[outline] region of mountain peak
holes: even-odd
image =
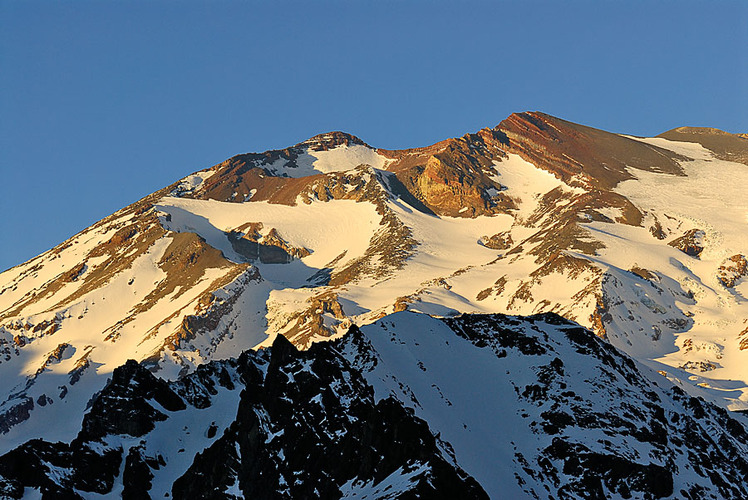
[[[298,146],[305,146],[314,151],[326,151],[342,145],[348,146],[353,145],[360,145],[370,147],[370,146],[356,136],[340,131],[333,131],[316,135],[299,144]]]
[[[715,128],[703,127],[691,127],[686,126],[675,128],[665,132],[656,137],[679,142],[686,142],[697,143],[709,150],[719,159],[748,164],[748,142],[745,134],[732,134]]]
[[[684,126],[680,127],[677,127],[659,135],[662,136],[673,134],[705,135],[733,135],[717,128],[707,127],[701,127]]]

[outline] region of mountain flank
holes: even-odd
[[[0,274],[0,477],[6,496],[87,497],[94,493],[135,498],[174,496],[289,498],[321,496],[357,498],[490,497],[741,498],[745,496],[744,414],[748,407],[748,289],[744,137],[711,129],[682,127],[652,138],[609,133],[536,112],[516,113],[496,125],[421,148],[382,150],[344,132],[328,132],[284,149],[241,154],[187,176],[100,221],[47,252]]]

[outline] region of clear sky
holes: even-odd
[[[284,147],[329,130],[347,130],[375,147],[396,148],[421,146],[497,124],[513,111],[538,110],[605,130],[650,136],[680,125],[712,126],[732,132],[748,132],[748,1],[688,1],[492,2],[446,1],[152,2],[83,1],[47,2],[0,0],[0,271],[48,249],[101,218],[182,177],[238,153]]]

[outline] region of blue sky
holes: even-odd
[[[418,147],[494,125],[514,111],[536,110],[611,131],[650,136],[680,125],[714,126],[732,132],[748,132],[748,1],[456,2],[397,1],[245,2],[27,2],[0,0],[0,171],[3,180],[0,201],[0,270],[16,265],[48,249],[101,218],[182,177],[238,153],[284,147],[328,130],[345,130],[380,148]]]

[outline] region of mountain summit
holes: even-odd
[[[47,252],[0,275],[0,455],[0,491],[19,497],[28,487],[50,495],[78,495],[82,492],[175,495],[299,497],[316,495],[387,498],[387,486],[406,495],[496,497],[510,484],[517,494],[565,498],[613,494],[623,497],[741,497],[745,489],[745,463],[706,459],[718,449],[745,457],[743,424],[720,409],[748,410],[748,256],[747,212],[748,139],[713,129],[682,127],[651,138],[613,134],[536,112],[513,114],[497,126],[416,149],[380,150],[347,133],[329,132],[281,150],[242,154],[190,175],[105,218]],[[491,411],[466,410],[472,398],[488,398],[487,409],[511,399],[501,415],[524,437],[505,440]],[[312,449],[320,461],[357,460],[359,470],[342,463],[323,471],[332,479],[306,476],[304,489],[293,482],[294,474],[310,473]],[[499,465],[480,458],[491,450],[514,467],[505,476],[493,474]],[[392,440],[403,445],[399,454],[373,435],[398,423]],[[282,399],[301,405],[318,420],[300,421]],[[494,402],[485,394],[498,389],[479,376],[513,388]],[[99,479],[89,483],[80,464],[100,463]],[[211,468],[213,456],[232,457],[225,469]],[[181,439],[182,452],[163,440],[164,431]],[[148,472],[151,486],[126,479]],[[363,442],[382,459],[358,454]],[[605,373],[612,385],[601,386],[594,373]],[[277,495],[260,477],[273,477]]]

